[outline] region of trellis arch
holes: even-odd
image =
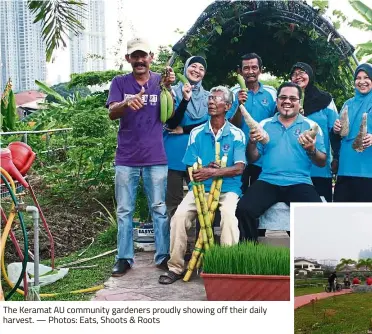
[[[344,37],[340,35],[329,20],[321,15],[318,11],[302,1],[280,1],[215,1],[204,10],[191,28],[173,47],[174,54],[172,62],[177,54],[183,60],[189,56],[197,54],[205,56],[208,62],[208,74],[204,82],[208,88],[213,85],[224,83],[229,85],[236,83],[232,74],[240,63],[240,57],[249,52],[256,52],[262,57],[265,70],[278,77],[288,79],[288,73],[292,65],[299,60],[309,63],[314,69],[317,81],[321,87],[332,93],[339,107],[352,93],[352,78],[353,68],[357,62],[353,54],[355,49]]]

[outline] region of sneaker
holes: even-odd
[[[118,277],[122,276],[131,268],[130,265],[126,259],[118,259],[115,264],[112,271],[112,277]]]

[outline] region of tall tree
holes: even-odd
[[[66,47],[66,36],[68,39],[68,33],[71,32],[77,36],[84,28],[79,20],[79,16],[84,16],[85,8],[83,7],[87,4],[80,0],[54,0],[40,1],[28,0],[28,8],[35,16],[34,23],[41,22],[42,30],[42,37],[46,45],[46,58],[48,62],[52,59],[53,51],[57,49],[61,46]]]

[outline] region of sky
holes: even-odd
[[[294,208],[294,257],[305,257],[318,260],[331,259],[339,260],[342,258],[349,258],[357,260],[360,249],[370,249],[372,246],[372,204],[364,204],[341,206],[333,203],[327,204],[322,203],[314,207],[315,206],[308,207],[302,206]]]
[[[202,12],[214,0],[188,0],[187,2],[183,0],[158,0],[154,1],[144,0],[140,2],[132,0],[121,0],[123,5],[123,9],[120,13],[117,8],[118,0],[105,0],[105,7],[106,33],[106,41],[107,51],[111,50],[116,43],[118,35],[117,32],[117,20],[119,17],[123,20],[126,32],[124,38],[125,46],[127,40],[135,36],[144,36],[156,50],[159,45],[174,45],[183,35],[174,31],[177,29],[186,33],[191,27]],[[59,49],[55,54],[55,63],[47,65],[47,83],[52,84],[60,76],[63,81],[68,81],[70,73],[70,65],[68,48],[63,51]],[[339,31],[348,41],[354,45],[359,43],[368,41],[370,38],[370,32],[361,32],[349,27],[342,27]],[[351,19],[356,18],[360,19],[349,4],[347,0],[330,0],[330,13],[335,9],[341,10]],[[108,69],[112,69],[116,67],[112,56],[108,51],[107,56]],[[313,2],[308,0],[309,3]]]

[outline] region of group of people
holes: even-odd
[[[184,197],[183,182],[190,182],[186,167],[192,166],[200,157],[203,167],[192,173],[193,181],[203,182],[207,196],[213,179],[219,177],[223,178],[219,207],[221,218],[221,244],[231,245],[243,240],[257,241],[259,236],[258,219],[269,207],[278,202],[322,202],[321,196],[327,201],[332,201],[332,175],[339,170],[333,201],[372,201],[372,119],[372,66],[368,64],[359,65],[354,74],[355,96],[346,102],[343,108],[348,108],[349,132],[347,136],[340,137],[342,125],[331,95],[316,88],[313,70],[307,63],[297,62],[289,71],[291,81],[282,83],[277,90],[258,81],[263,65],[259,55],[250,53],[242,57],[240,73],[244,79],[248,90],[220,85],[207,91],[201,83],[207,72],[207,61],[201,56],[190,57],[185,63],[184,74],[188,81],[174,86],[175,74],[169,67],[165,79],[150,70],[153,54],[147,42],[140,37],[128,41],[126,59],[133,68],[131,73],[115,77],[112,82],[107,103],[110,120],[120,120],[115,164],[115,192],[117,204],[118,232],[118,252],[112,275],[121,277],[132,267],[134,258],[132,224],[139,178],[142,177],[154,226],[155,244],[155,264],[166,271],[159,279],[160,284],[171,284],[183,276],[188,231],[197,215],[193,192],[189,191]],[[175,107],[172,116],[164,126],[160,120],[160,82],[173,94]],[[352,145],[358,136],[364,113],[367,113],[367,134],[362,138],[363,152],[356,152]],[[244,106],[259,125],[251,129],[244,121],[239,105]],[[215,160],[216,143],[220,148],[220,155],[227,158],[226,167],[221,167]],[[310,134],[315,125],[320,129],[315,137]],[[269,142],[263,143],[264,135],[269,136]]]

